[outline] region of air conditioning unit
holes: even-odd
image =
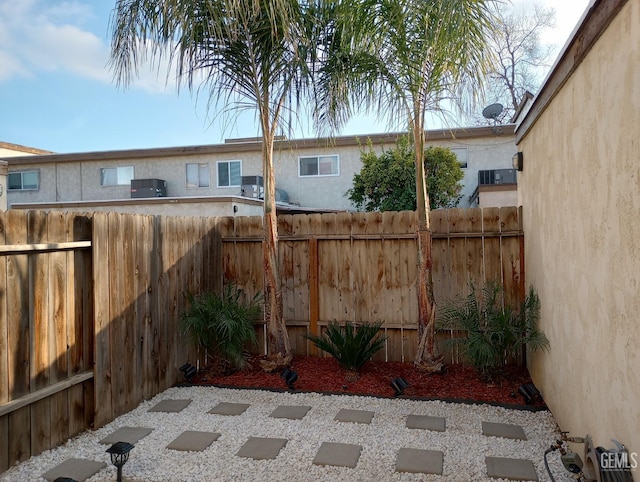
[[[498,169],[496,170],[482,170],[478,172],[478,184],[481,185],[508,184],[517,184],[517,174],[515,169]]]
[[[167,196],[167,183],[165,180],[155,179],[131,179],[131,198],[142,198],[165,197]]]
[[[258,199],[262,199],[264,196],[264,187],[263,176],[241,176],[241,187],[240,196]]]

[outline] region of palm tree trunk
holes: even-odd
[[[290,342],[283,313],[282,292],[280,286],[280,281],[278,265],[278,246],[277,215],[275,203],[275,179],[273,165],[273,152],[274,136],[271,130],[267,129],[263,138],[263,167],[264,189],[264,208],[263,227],[264,233],[263,252],[265,307],[264,312],[267,325],[267,359],[262,362],[262,368],[269,372],[281,370],[291,363],[292,357]]]
[[[416,176],[416,194],[418,225],[417,237],[418,245],[418,283],[417,281],[419,328],[419,341],[414,363],[418,369],[430,372],[441,372],[443,368],[442,361],[443,356],[438,356],[435,340],[435,304],[433,296],[432,277],[432,240],[430,226],[430,204],[426,184],[424,165],[424,151],[425,137],[423,124],[419,106],[414,106],[415,115],[412,124],[415,152]]]

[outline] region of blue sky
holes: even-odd
[[[116,0],[0,0],[0,141],[64,153],[221,143],[225,138],[259,136],[259,131],[252,114],[244,113],[237,122],[224,124],[213,112],[207,115],[206,100],[193,97],[185,88],[178,94],[172,81],[167,85],[165,76],[149,69],[126,90],[116,87],[107,65],[110,47],[109,17]],[[562,2],[546,0],[538,2],[556,9],[556,28],[547,34],[544,40],[561,47],[588,4],[588,0],[566,0]],[[350,122],[340,134],[363,134],[387,131],[386,126],[371,118],[360,117]],[[314,136],[312,131],[297,131],[297,137]],[[516,0],[517,4],[530,0]]]

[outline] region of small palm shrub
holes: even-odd
[[[245,302],[243,290],[239,289],[234,285],[227,284],[221,296],[213,292],[205,292],[195,296],[187,295],[190,307],[182,314],[182,328],[184,333],[189,336],[196,346],[206,351],[215,364],[219,366],[220,371],[228,371],[229,368],[241,370],[247,366],[248,356],[246,349],[257,344],[257,338],[253,322],[261,316],[261,293],[256,294],[251,300]]]
[[[478,294],[473,285],[468,296],[454,299],[439,310],[437,329],[452,330],[463,334],[446,342],[460,348],[462,353],[484,377],[493,377],[498,375],[498,369],[514,359],[524,359],[527,347],[531,350],[548,349],[549,343],[543,332],[538,329],[537,324],[540,314],[540,301],[535,290],[531,286],[524,301],[518,309],[503,305],[504,287],[494,282],[486,284]]]
[[[384,347],[386,336],[380,335],[379,330],[384,322],[364,323],[356,328],[350,321],[342,325],[332,321],[321,336],[313,335],[305,335],[306,339],[310,340],[314,345],[334,357],[342,367],[349,371],[357,372],[377,352]]]

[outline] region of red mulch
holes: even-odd
[[[342,369],[334,358],[295,357],[292,366],[299,378],[294,384],[295,391],[306,391],[369,395],[385,397],[393,397],[395,392],[390,385],[392,378],[403,377],[410,385],[404,392],[405,397],[484,402],[511,405],[524,405],[523,397],[517,392],[520,385],[532,382],[525,367],[509,367],[504,370],[501,380],[492,382],[482,380],[472,367],[460,365],[447,365],[444,374],[429,374],[418,372],[411,363],[370,361],[361,369],[358,380],[350,383],[346,381],[346,372]],[[198,372],[191,382],[195,385],[213,385],[231,387],[274,389],[287,389],[286,383],[278,373],[266,373],[261,370],[257,358],[251,361],[253,368],[227,375],[217,375],[206,367]],[[544,403],[540,400],[530,406],[543,407]]]

